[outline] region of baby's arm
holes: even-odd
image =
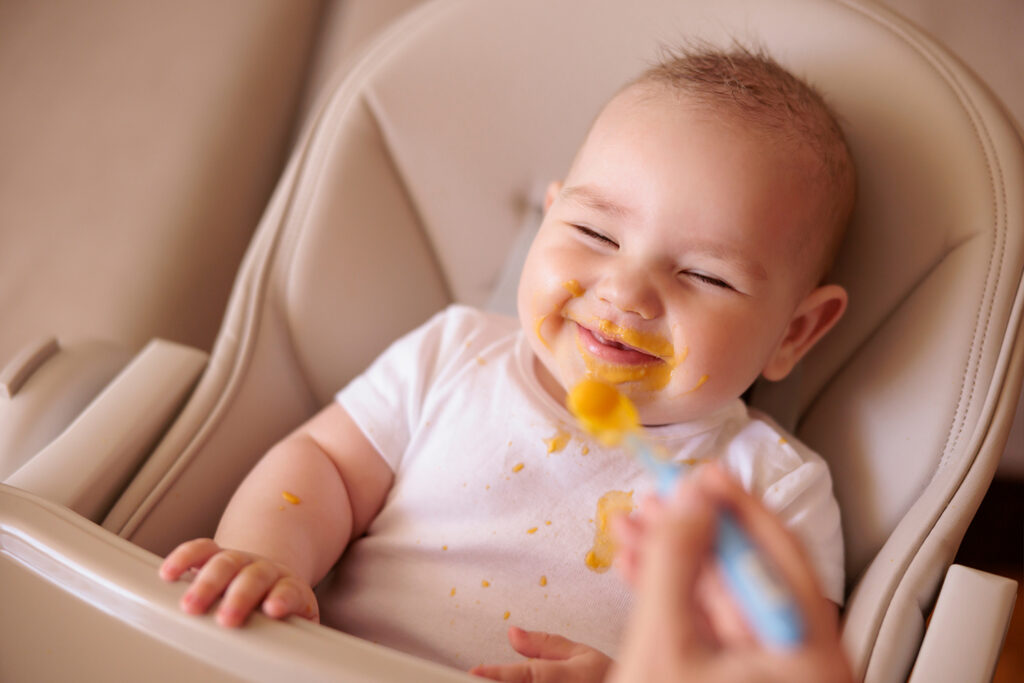
[[[199,539],[182,544],[168,555],[160,569],[161,578],[175,580],[192,567],[201,569],[181,600],[182,609],[190,613],[203,614],[220,595],[225,597],[218,609],[218,620],[225,626],[238,626],[259,604],[268,615],[279,619],[293,613],[316,621],[318,612],[311,587],[321,580],[351,540],[363,534],[383,503],[394,477],[389,467],[340,404],[332,403],[268,451],[237,489],[221,519],[214,540]]]

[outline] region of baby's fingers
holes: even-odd
[[[263,603],[263,612],[271,618],[280,619],[293,614],[314,622],[319,623],[319,613],[317,601],[310,586],[294,576],[285,576],[273,586]]]
[[[193,614],[203,614],[217,598],[221,596],[241,570],[252,561],[251,557],[236,551],[222,551],[206,562],[181,599],[181,606],[184,611]]]
[[[241,625],[252,611],[260,604],[271,589],[283,576],[282,570],[276,565],[266,560],[256,559],[240,569],[227,586],[223,599],[217,610],[217,620],[222,626],[233,627]]]
[[[208,538],[201,538],[185,542],[176,547],[163,561],[159,570],[159,574],[162,579],[169,581],[175,581],[183,574],[190,569],[203,566],[207,561],[221,550],[217,543]]]

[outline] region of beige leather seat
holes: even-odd
[[[561,175],[599,105],[654,54],[659,43],[694,34],[713,41],[751,37],[824,90],[843,118],[860,172],[861,195],[836,274],[852,295],[848,317],[789,381],[758,388],[756,399],[830,460],[844,519],[850,592],[844,614],[844,638],[859,677],[873,681],[903,680],[913,664],[920,680],[983,680],[1001,643],[1014,583],[961,570],[951,571],[920,655],[924,621],[1003,449],[1024,372],[1021,320],[1024,308],[1024,144],[997,101],[959,62],[907,23],[872,3],[812,0],[649,0],[633,3],[587,0],[443,0],[423,6],[392,27],[334,91],[294,153],[243,263],[221,331],[207,365],[186,350],[158,345],[128,368],[69,430],[9,476],[0,493],[0,580],[15,607],[4,611],[3,630],[20,638],[0,638],[0,675],[99,677],[111,663],[92,650],[126,659],[121,670],[148,678],[216,677],[447,680],[461,675],[306,623],[273,623],[256,616],[250,629],[231,633],[177,611],[179,587],[158,582],[156,557],[184,538],[210,533],[234,486],[269,445],[326,402],[388,342],[452,300],[498,307],[517,249],[538,220],[538,187]],[[118,423],[134,425],[154,411],[174,421],[126,438]],[[114,460],[120,483],[94,495],[112,475],[90,463]],[[147,384],[169,398],[150,411]],[[17,380],[27,394],[36,378],[28,370]],[[47,616],[57,608],[70,616],[55,626]],[[48,649],[68,653],[66,659],[43,656]],[[85,487],[79,468],[96,472]],[[944,638],[958,642],[954,658]],[[958,598],[974,609],[964,617]]]

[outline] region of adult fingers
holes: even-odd
[[[711,562],[702,574],[698,584],[698,591],[703,613],[707,615],[707,622],[713,642],[717,643],[719,647],[749,647],[755,645],[757,641],[743,613],[724,581],[717,562]]]
[[[689,630],[689,615],[696,611],[696,583],[710,551],[714,531],[713,511],[707,499],[693,482],[683,480],[665,506],[653,508],[646,521],[645,537],[641,547],[642,563],[638,592],[641,603],[647,602],[653,613],[665,612],[669,614],[687,615],[678,626]]]
[[[160,567],[159,572],[160,577],[167,581],[175,581],[184,573],[190,569],[203,566],[208,560],[221,550],[217,543],[208,538],[200,538],[188,541],[179,545],[165,558]]]
[[[802,543],[787,529],[779,518],[745,490],[719,467],[707,465],[698,472],[697,482],[706,493],[729,508],[757,547],[762,557],[767,558],[782,580],[790,589],[801,611],[808,622],[806,632],[809,637],[831,638],[836,627],[835,621],[824,608],[821,589],[816,575]]]
[[[635,585],[636,599],[620,654],[619,676],[624,680],[642,679],[650,664],[669,653],[674,657],[688,657],[709,647],[707,623],[696,595],[697,580],[709,556],[713,534],[713,508],[693,483],[683,480],[678,486],[675,496],[663,505],[653,507],[641,513],[646,516],[641,565]]]
[[[640,555],[640,546],[643,536],[643,526],[640,520],[632,516],[619,515],[611,518],[610,522],[612,531],[616,544],[615,567],[628,583],[635,586],[636,579],[641,560]]]

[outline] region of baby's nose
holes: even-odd
[[[620,267],[606,273],[599,281],[595,293],[599,299],[624,312],[638,315],[646,321],[663,315],[662,301],[657,289],[645,269],[640,268]]]

